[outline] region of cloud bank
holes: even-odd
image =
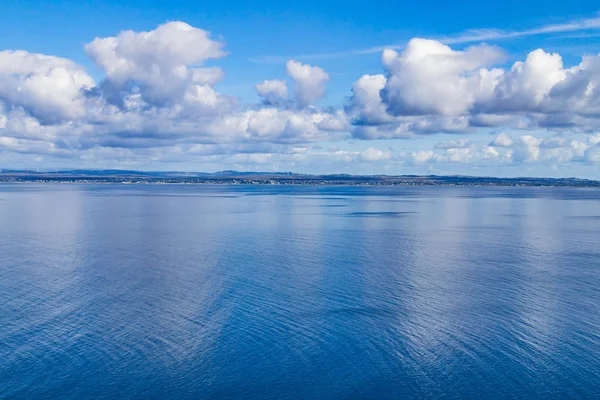
[[[538,49],[529,53],[525,59],[505,67],[505,54],[500,48],[480,43],[459,51],[440,41],[417,38],[411,40],[401,52],[388,48],[381,53],[382,73],[361,76],[353,83],[346,101],[336,107],[321,107],[320,102],[326,95],[330,75],[320,67],[288,59],[284,76],[255,83],[258,102],[248,105],[233,96],[217,92],[216,85],[227,78],[224,70],[214,64],[228,55],[225,43],[208,32],[181,22],[170,22],[146,32],[123,31],[113,37],[96,38],[83,48],[92,61],[102,72],[102,79],[94,80],[83,67],[68,59],[18,50],[0,50],[0,160],[16,155],[29,155],[40,160],[49,157],[103,165],[117,160],[119,165],[154,162],[169,164],[202,162],[206,164],[267,163],[274,168],[326,160],[341,163],[385,163],[393,166],[448,163],[499,164],[549,163],[556,166],[566,163],[600,163],[597,131],[600,127],[600,55],[587,55],[576,65],[565,68],[561,55]],[[482,130],[524,131],[518,135],[499,134],[483,147],[464,137],[440,143],[431,148],[412,151],[377,146],[377,139],[414,139],[433,134],[476,135]],[[361,150],[321,149],[316,143],[355,143],[370,140]],[[551,133],[545,139],[527,132],[540,130]],[[568,138],[573,134],[584,135],[583,139]]]

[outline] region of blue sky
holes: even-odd
[[[600,19],[597,2],[522,2],[435,1],[423,2],[369,1],[327,2],[227,1],[213,2],[191,1],[84,1],[5,1],[0,4],[0,74],[0,168],[47,168],[74,167],[203,170],[232,169],[401,174],[418,173],[599,177],[600,159],[595,88],[600,72],[593,59],[600,51]],[[181,32],[188,30],[177,22],[196,30],[179,54],[165,48],[182,42]],[[255,85],[274,80],[285,93],[281,98],[264,88],[261,98]],[[207,73],[206,68],[218,68],[222,77],[197,82],[191,77]],[[481,71],[500,71],[482,94]],[[355,89],[373,94],[367,100],[352,90],[363,76],[380,76]],[[381,60],[384,48],[394,49],[395,53],[387,64]],[[197,50],[217,42],[221,53]],[[575,88],[583,79],[589,90],[576,92]],[[530,52],[541,48],[545,53],[528,59]],[[425,52],[427,56],[416,61],[408,56]],[[144,51],[125,50],[132,43]],[[584,66],[581,56],[592,57]],[[298,62],[295,72],[289,61]],[[208,43],[201,32],[209,32]],[[426,67],[432,62],[441,69]],[[52,56],[44,62],[39,55]]]

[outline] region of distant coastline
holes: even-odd
[[[298,185],[331,186],[349,185],[360,186],[491,186],[514,187],[518,186],[541,187],[600,187],[600,181],[575,178],[540,178],[524,177],[514,178],[466,176],[408,175],[391,176],[385,175],[352,175],[338,174],[326,175],[311,175],[281,172],[251,172],[223,171],[214,173],[154,172],[123,170],[65,170],[40,172],[28,170],[1,170],[0,175],[0,183],[31,183],[96,184],[100,183],[127,184],[217,184],[240,185]]]

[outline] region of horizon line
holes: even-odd
[[[480,175],[448,174],[409,174],[411,173],[397,175],[379,174],[364,174],[334,173],[301,173],[290,171],[249,171],[227,170],[220,170],[212,172],[200,171],[170,170],[144,170],[109,168],[44,168],[44,170],[39,169],[22,169],[0,168],[0,175],[8,175],[12,173],[46,174],[52,174],[74,172],[116,172],[146,174],[167,174],[171,173],[184,174],[195,174],[216,175],[221,173],[238,174],[271,175],[280,175],[314,177],[343,176],[362,178],[383,177],[387,178],[408,177],[447,177],[488,179],[504,179],[511,180],[520,179],[563,180],[568,179],[595,182],[600,182],[600,179],[582,178],[574,176],[551,177],[549,176],[516,176],[512,177],[504,176]]]

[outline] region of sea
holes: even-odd
[[[0,399],[600,399],[600,189],[503,187],[405,187],[237,185],[0,184]]]

